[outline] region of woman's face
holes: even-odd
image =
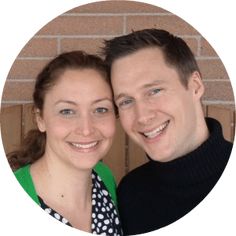
[[[89,169],[93,168],[95,164],[105,156],[111,146],[115,130],[115,117],[111,89],[105,80],[99,72],[93,69],[66,70],[62,75],[61,75],[56,84],[49,90],[45,96],[44,106],[42,116],[37,117],[37,123],[40,131],[46,132],[46,144],[45,157],[53,161],[58,161],[67,165],[82,169]]]

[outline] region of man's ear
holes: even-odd
[[[35,109],[35,118],[37,125],[38,129],[42,132],[45,132],[46,130],[45,123],[40,110],[38,109],[39,108]]]
[[[193,96],[198,99],[199,99],[203,96],[205,89],[204,85],[202,81],[201,76],[199,73],[200,72],[195,71],[195,73],[194,71],[189,79],[188,86],[188,88],[193,92]]]

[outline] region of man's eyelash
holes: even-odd
[[[154,95],[160,92],[162,89],[158,88],[157,88],[150,90],[148,94],[150,95]]]
[[[132,103],[132,99],[125,99],[125,100],[118,102],[118,107],[120,107],[128,105],[131,103]]]

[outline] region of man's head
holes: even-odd
[[[118,108],[121,122],[124,129],[127,133],[137,144],[141,146],[152,159],[162,161],[167,161],[175,159],[190,152],[199,146],[207,137],[208,133],[201,106],[201,98],[204,92],[204,87],[201,80],[200,72],[194,57],[191,51],[183,40],[163,30],[149,29],[139,31],[107,41],[104,50],[107,64],[110,65],[110,73],[114,94],[115,102]]]

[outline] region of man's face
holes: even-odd
[[[175,68],[168,66],[164,60],[162,52],[157,48],[142,49],[132,54],[118,59],[113,63],[111,72],[112,84],[114,90],[115,102],[118,107],[121,122],[123,127],[126,132],[137,144],[141,146],[152,159],[165,162],[181,156],[195,149],[199,142],[200,132],[199,116],[202,116],[200,99],[204,90],[199,74],[197,72],[192,74],[189,80],[187,89],[181,84],[179,76]]]

